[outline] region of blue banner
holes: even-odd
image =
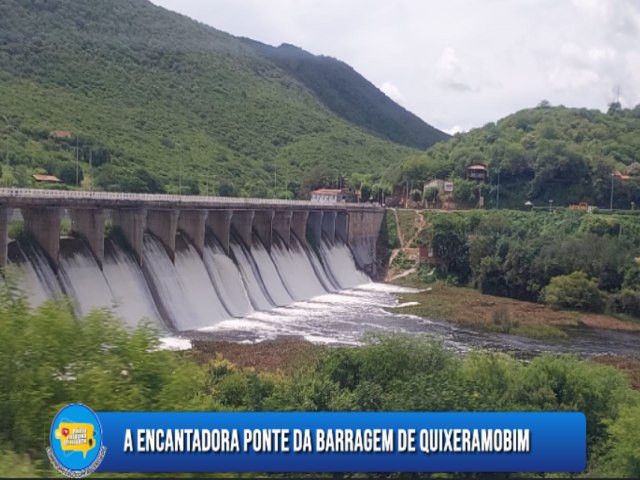
[[[196,413],[130,413],[96,412],[102,432],[101,445],[107,450],[96,470],[100,472],[582,472],[586,466],[586,420],[582,413]]]

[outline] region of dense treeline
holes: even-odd
[[[335,186],[337,177],[356,172],[383,174],[388,166],[417,151],[367,133],[363,128],[330,111],[309,88],[239,39],[141,0],[119,0],[107,3],[84,0],[4,0],[0,5],[0,161],[3,165],[0,185],[31,186],[31,173],[59,174],[69,188],[79,183],[85,188],[110,190],[183,192],[284,198],[300,195],[313,167],[320,166],[331,172],[331,184]],[[71,138],[48,138],[52,131],[71,132]],[[85,182],[76,181],[76,157]]]
[[[640,205],[640,106],[630,109],[624,109],[614,102],[606,113],[595,110],[559,107],[551,107],[544,101],[539,107],[521,111],[500,120],[464,134],[457,134],[447,142],[436,144],[424,154],[410,157],[388,178],[395,184],[408,180],[418,187],[435,178],[450,178],[455,180],[453,199],[461,206],[473,207],[478,205],[479,183],[465,180],[467,167],[477,162],[488,166],[488,180],[483,186],[483,194],[489,207],[499,206],[522,209],[526,201],[545,206],[551,199],[556,206],[582,202],[608,208],[611,198],[611,173],[618,172],[632,177],[627,180],[614,178],[613,208],[629,209],[632,201]]]
[[[596,311],[620,312],[640,319],[640,265],[636,259],[640,252],[640,216],[632,214],[596,214],[558,209],[552,212],[481,211],[446,213],[426,212],[430,227],[420,234],[422,243],[431,243],[440,274],[459,284],[472,284],[485,293],[532,301],[544,301],[558,307]]]
[[[424,338],[399,336],[371,337],[365,346],[354,348],[327,348],[290,374],[259,373],[251,369],[240,369],[222,358],[197,363],[188,352],[158,351],[158,336],[147,327],[126,331],[107,311],[97,311],[82,319],[75,319],[70,304],[51,302],[33,310],[15,288],[4,286],[0,292],[0,412],[0,475],[44,475],[52,473],[42,450],[49,425],[58,409],[69,402],[82,402],[99,411],[151,410],[164,411],[360,411],[583,411],[587,417],[589,471],[597,475],[638,476],[640,461],[637,448],[640,425],[640,395],[631,389],[627,376],[614,368],[565,356],[542,356],[526,364],[504,354],[474,353],[461,357]]]

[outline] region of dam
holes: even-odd
[[[21,281],[32,304],[38,304],[49,298],[70,297],[78,315],[85,315],[95,308],[110,308],[132,326],[145,318],[166,331],[187,331],[211,327],[223,320],[243,317],[361,285],[376,275],[376,244],[384,213],[380,206],[341,203],[329,204],[305,201],[50,190],[0,189],[0,266],[14,265],[20,271]],[[9,230],[21,218],[23,223],[17,239],[9,239]],[[66,222],[66,235],[60,235]]]

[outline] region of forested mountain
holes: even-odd
[[[393,101],[351,67],[343,62],[331,57],[313,55],[293,45],[284,44],[276,48],[247,39],[248,44],[254,48],[258,53],[271,60],[314,92],[321,101],[336,114],[362,127],[383,138],[415,148],[425,149],[437,142],[449,138],[447,134],[429,125]]]
[[[613,178],[613,208],[631,208],[631,201],[640,207],[640,106],[630,109],[624,109],[614,102],[606,113],[596,110],[549,106],[545,101],[538,107],[521,111],[465,134],[458,134],[447,142],[435,145],[425,153],[409,159],[389,177],[396,183],[408,178],[414,181],[414,186],[437,177],[457,179],[454,194],[456,202],[470,206],[477,205],[477,183],[462,180],[469,165],[480,162],[489,166],[488,183],[482,187],[489,206],[496,206],[499,183],[499,206],[522,208],[526,200],[539,205],[547,205],[550,199],[558,206],[581,202],[608,208],[611,198],[612,174],[616,174]]]
[[[429,145],[420,131],[430,128],[414,117],[397,116],[387,98],[381,111],[365,102],[376,101],[369,90],[361,96],[352,89],[369,88],[363,79],[351,86],[324,86],[323,96],[279,64],[242,40],[142,0],[0,0],[0,159],[3,163],[1,185],[29,186],[31,173],[51,173],[60,176],[67,185],[76,185],[76,153],[81,163],[80,179],[90,177],[83,186],[107,190],[162,191],[205,192],[232,195],[287,197],[299,193],[321,168],[325,177],[337,178],[357,171],[381,176],[389,166],[418,151],[385,139],[389,138],[411,145]],[[367,125],[364,112],[373,112],[374,125]],[[443,137],[434,130],[431,142]],[[333,95],[337,103],[327,102],[326,95]],[[420,127],[407,130],[412,123]]]

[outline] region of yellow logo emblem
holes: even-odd
[[[94,438],[94,425],[87,423],[80,423],[60,422],[59,427],[54,431],[55,438],[60,440],[60,445],[63,452],[81,451],[85,458],[88,451],[92,449],[96,446],[96,442]]]

